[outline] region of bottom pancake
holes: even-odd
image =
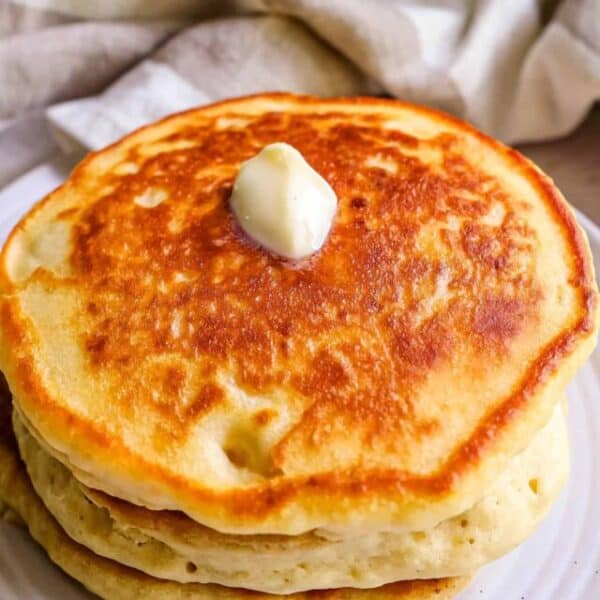
[[[91,490],[80,484],[65,466],[45,451],[43,447],[28,431],[15,412],[14,425],[20,451],[35,490],[51,513],[70,537],[98,554],[135,568],[157,578],[186,583],[212,583],[279,594],[326,588],[374,588],[394,581],[462,576],[497,558],[524,540],[547,513],[563,484],[568,470],[568,442],[562,404],[557,402],[556,411],[549,423],[534,437],[527,448],[512,459],[509,467],[485,493],[483,499],[467,511],[426,531],[404,532],[370,532],[357,537],[329,539],[314,531],[298,536],[251,535],[227,535],[199,525],[181,513],[147,510]]]
[[[102,558],[71,539],[47,510],[33,489],[25,468],[20,459],[6,421],[6,405],[1,406],[5,399],[0,398],[0,505],[17,514],[25,522],[32,536],[46,551],[51,559],[66,572],[95,594],[108,600],[219,600],[236,600],[249,597],[259,600],[273,600],[279,596],[209,584],[180,583],[160,580],[106,558]],[[286,597],[292,600],[450,600],[468,583],[468,577],[439,580],[422,580],[396,583],[369,590],[343,589],[298,593]]]

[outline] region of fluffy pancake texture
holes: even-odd
[[[1,254],[0,363],[27,426],[83,484],[141,506],[182,511],[198,522],[225,533],[296,534],[315,529],[346,536],[373,527],[423,531],[472,507],[549,419],[568,380],[593,347],[597,322],[597,293],[588,245],[568,206],[548,178],[524,158],[447,115],[399,102],[372,99],[326,100],[286,95],[264,95],[225,102],[176,115],[139,131],[82,161],[66,183],[33,208],[12,233]],[[286,142],[296,147],[334,189],[339,201],[336,219],[324,249],[310,259],[290,265],[244,238],[227,205],[238,166],[271,142]]]
[[[394,581],[467,575],[511,549],[526,538],[547,512],[565,480],[568,469],[568,445],[562,405],[558,405],[552,418],[522,453],[512,459],[509,467],[480,502],[464,513],[441,523],[431,530],[414,532],[378,532],[347,539],[328,540],[313,533],[296,536],[246,536],[222,534],[197,524],[180,513],[152,512],[83,488],[63,465],[48,455],[29,433],[15,414],[15,430],[20,450],[35,490],[49,511],[71,538],[96,553],[159,578],[182,582],[209,582],[279,594],[308,590],[346,587],[367,588],[377,587]]]
[[[50,558],[65,571],[98,596],[107,600],[222,600],[278,600],[279,596],[209,584],[181,583],[157,579],[141,572],[95,554],[69,537],[48,511],[33,489],[24,465],[20,459],[10,429],[10,405],[0,391],[0,430],[3,434],[0,438],[0,506],[6,506],[5,516],[11,514],[25,523],[34,539],[46,550]],[[469,582],[467,577],[438,580],[424,580],[400,582],[369,590],[349,589],[324,590],[294,594],[285,597],[291,600],[450,600]]]

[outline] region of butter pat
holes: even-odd
[[[337,198],[332,188],[306,161],[300,152],[286,143],[274,143],[263,148],[256,156],[242,164],[234,184],[230,205],[244,231],[261,245],[279,255],[291,259],[301,259],[313,254],[322,247],[331,228],[337,207]]]

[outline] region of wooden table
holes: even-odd
[[[547,142],[520,146],[518,149],[533,160],[552,177],[565,196],[570,202],[598,224],[600,224],[600,106],[596,106],[587,118],[574,133],[565,138],[552,142]]]

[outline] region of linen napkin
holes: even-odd
[[[43,114],[49,120],[57,142],[65,149],[101,147],[140,125],[177,110],[231,96],[266,90],[284,90],[325,95],[385,94],[442,108],[470,121],[487,132],[510,143],[554,138],[572,131],[600,96],[600,0],[437,0],[235,0],[202,2],[190,0],[141,2],[133,0],[106,0],[102,3],[67,0],[0,0],[0,118],[6,121],[0,136],[0,156],[9,153],[20,166],[32,160],[25,137],[39,139],[39,147],[52,148],[52,142],[41,134]],[[0,166],[0,184],[7,169]]]

